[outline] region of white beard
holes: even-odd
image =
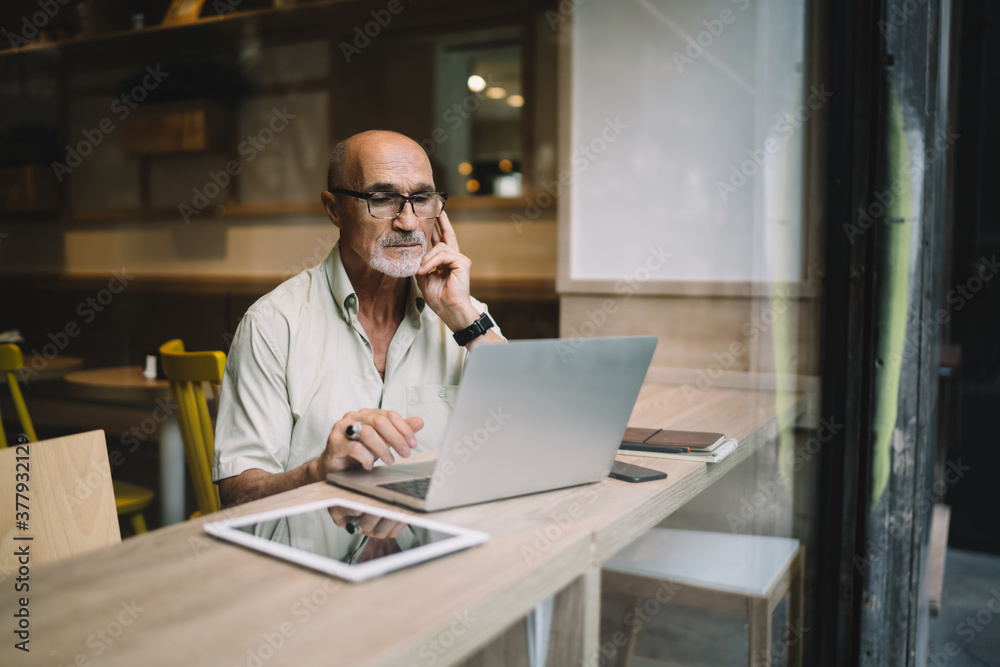
[[[395,278],[405,278],[415,275],[421,265],[425,252],[424,248],[425,238],[423,232],[417,230],[409,234],[395,234],[380,240],[378,245],[373,251],[368,264],[375,270]],[[386,247],[403,242],[412,242],[421,243],[420,247],[403,250],[400,259],[392,258],[387,255]]]

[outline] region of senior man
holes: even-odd
[[[358,467],[371,469],[379,459],[388,464],[413,452],[439,447],[468,350],[477,345],[504,341],[484,305],[470,296],[470,259],[460,253],[455,233],[443,208],[448,195],[436,192],[430,162],[417,142],[394,132],[368,131],[339,142],[331,155],[327,190],[320,195],[329,218],[340,230],[340,240],[322,264],[298,274],[255,303],[241,321],[230,350],[220,399],[213,473],[224,505],[248,501],[325,479],[327,473]]]

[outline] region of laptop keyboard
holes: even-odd
[[[421,499],[425,499],[430,485],[431,477],[421,477],[398,482],[384,483],[377,486],[399,492]]]

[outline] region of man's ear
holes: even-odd
[[[336,198],[330,191],[323,191],[321,194],[321,200],[329,218],[338,229],[342,229],[343,225],[342,217],[340,216]]]

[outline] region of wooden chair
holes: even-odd
[[[147,526],[142,512],[148,507],[155,494],[150,490],[139,485],[115,479],[113,485],[116,508],[119,515],[129,518],[133,533],[138,534],[147,532]],[[0,371],[5,373],[15,407],[25,433],[31,443],[38,440],[14,372],[24,364],[22,354],[18,346],[11,344],[0,345]],[[6,439],[0,424],[0,447],[7,447]]]
[[[227,356],[222,351],[186,352],[182,340],[174,339],[163,344],[159,349],[164,371],[169,381],[173,398],[177,405],[185,453],[199,509],[192,517],[219,511],[220,505],[218,490],[212,480],[211,467],[214,457],[214,431],[203,386],[206,382],[211,384],[217,402]]]
[[[121,536],[116,514],[111,474],[104,432],[99,430],[49,440],[8,447],[0,451],[0,493],[5,500],[0,505],[0,577],[9,577],[18,571],[16,550],[28,545],[32,567],[121,542]],[[18,516],[17,500],[28,505],[27,515]],[[30,541],[15,538],[32,536]]]
[[[800,667],[802,663],[804,548],[796,539],[774,537],[654,528],[606,562],[602,574],[602,591],[624,593],[640,599],[656,599],[660,602],[747,616],[749,665],[771,665],[773,656],[787,652],[789,667]],[[780,648],[772,646],[772,613],[787,592],[789,596],[788,613],[788,637]],[[628,642],[618,656],[617,665],[629,665],[640,624],[634,624]],[[662,591],[667,591],[666,600],[659,599]],[[673,588],[664,584],[680,584]]]

